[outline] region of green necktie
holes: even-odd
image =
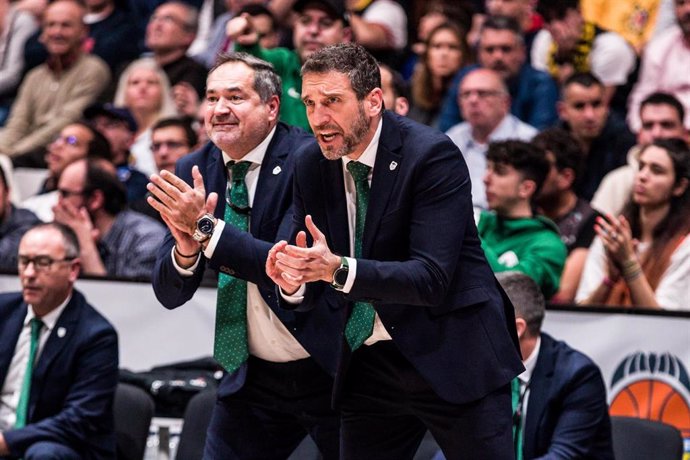
[[[356,211],[355,234],[354,244],[355,246],[355,257],[358,258],[362,256],[362,240],[364,229],[369,196],[369,187],[368,176],[370,167],[361,163],[354,161],[347,163],[347,168],[354,180],[356,192]],[[345,336],[352,351],[360,347],[373,332],[375,313],[373,306],[369,303],[356,301],[345,328]]]
[[[31,331],[29,355],[21,389],[19,401],[17,406],[15,428],[21,428],[25,426],[28,418],[28,410],[31,388],[31,384],[35,358],[37,352],[40,334],[43,324],[40,318],[35,317],[30,320]]]
[[[516,377],[511,381],[511,386],[513,421],[513,437],[515,453],[515,460],[523,460],[523,443],[522,422],[523,402],[524,394],[521,394],[521,383],[520,379]]]
[[[246,360],[248,356],[246,311],[247,305],[247,282],[223,273],[219,273],[218,284],[214,352],[214,357],[221,366],[231,373],[241,366]],[[232,184],[228,191],[224,216],[225,225],[231,225],[242,231],[248,231],[249,209],[248,191],[245,182],[245,177],[251,162],[229,162],[228,166],[232,172]]]

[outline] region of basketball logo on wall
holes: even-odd
[[[610,415],[615,416],[627,416],[653,420],[672,425],[680,430],[685,441],[686,460],[690,451],[690,379],[686,370],[679,358],[669,353],[658,354],[637,352],[626,357],[617,367],[611,380],[611,390]]]

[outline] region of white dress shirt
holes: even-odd
[[[0,431],[5,431],[13,428],[16,421],[16,412],[30,352],[31,332],[30,322],[35,316],[32,306],[28,306],[22,329],[19,335],[13,356],[2,388],[0,392]],[[35,358],[35,364],[39,359],[40,355],[61,314],[71,298],[71,294],[62,304],[41,318],[43,325],[40,332],[38,346]]]
[[[348,264],[348,276],[341,292],[349,293],[354,285],[356,279],[357,265],[357,261],[354,257],[354,246],[356,218],[356,190],[354,180],[352,176],[347,169],[347,164],[352,160],[346,156],[342,156],[342,162],[343,174],[347,204],[348,226],[350,245],[350,257],[346,257]],[[381,118],[371,141],[357,161],[370,167],[368,178],[370,187],[381,133],[383,120]],[[390,335],[383,325],[377,313],[376,313],[372,335],[364,342],[364,345],[371,345],[379,341],[392,339]],[[300,303],[303,299],[306,286],[302,285],[297,292],[290,296],[285,295],[281,289],[281,294],[287,302],[295,304]]]
[[[524,432],[530,388],[529,382],[536,366],[541,344],[541,337],[537,337],[536,345],[529,357],[522,362],[526,370],[517,377],[520,381],[521,419],[521,431],[524,437]]]
[[[257,286],[253,283],[247,282],[247,312],[248,344],[250,354],[264,360],[272,362],[287,362],[306,358],[310,355],[295,338],[290,334],[285,326],[275,315],[265,302]],[[256,147],[245,155],[241,161],[247,161],[252,163],[245,177],[245,183],[248,191],[249,205],[253,205],[262,163],[268,147],[275,133],[275,127],[266,138]],[[205,256],[209,259],[213,256],[225,225],[224,220],[219,220],[204,252]],[[182,276],[191,276],[198,265],[198,258],[194,265],[187,269],[181,268],[175,261],[174,254],[171,254],[174,266]],[[224,151],[223,156],[225,164],[232,160]],[[232,183],[231,170],[228,169],[228,184]],[[224,195],[219,198],[224,200]]]

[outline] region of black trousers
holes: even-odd
[[[345,460],[412,459],[427,429],[432,433],[448,460],[464,459],[479,460],[483,459],[492,460],[513,459],[510,386],[506,385],[481,399],[465,404],[454,404],[441,399],[413,366],[402,355],[392,341],[383,341],[370,346],[362,346],[353,355],[344,389],[342,403],[341,458]]]
[[[218,400],[214,408],[207,436],[204,459],[276,460],[287,458],[307,435],[311,436],[326,460],[335,460],[339,458],[339,414],[331,409],[332,378],[310,358],[284,363],[273,363],[249,356],[246,382],[241,390],[229,396]]]

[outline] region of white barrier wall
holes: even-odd
[[[686,460],[690,460],[690,359],[690,314],[666,315],[618,313],[612,312],[569,309],[559,310],[549,309],[543,329],[591,357],[600,366],[607,388],[612,413],[616,415],[629,415],[655,419],[670,423],[682,430],[686,439]],[[190,302],[175,310],[168,311],[157,302],[150,284],[106,281],[79,280],[77,286],[86,296],[88,300],[110,320],[119,333],[121,367],[136,371],[145,370],[157,365],[212,355],[215,308],[215,288],[201,288]],[[0,292],[18,290],[20,285],[16,276],[0,275]]]

